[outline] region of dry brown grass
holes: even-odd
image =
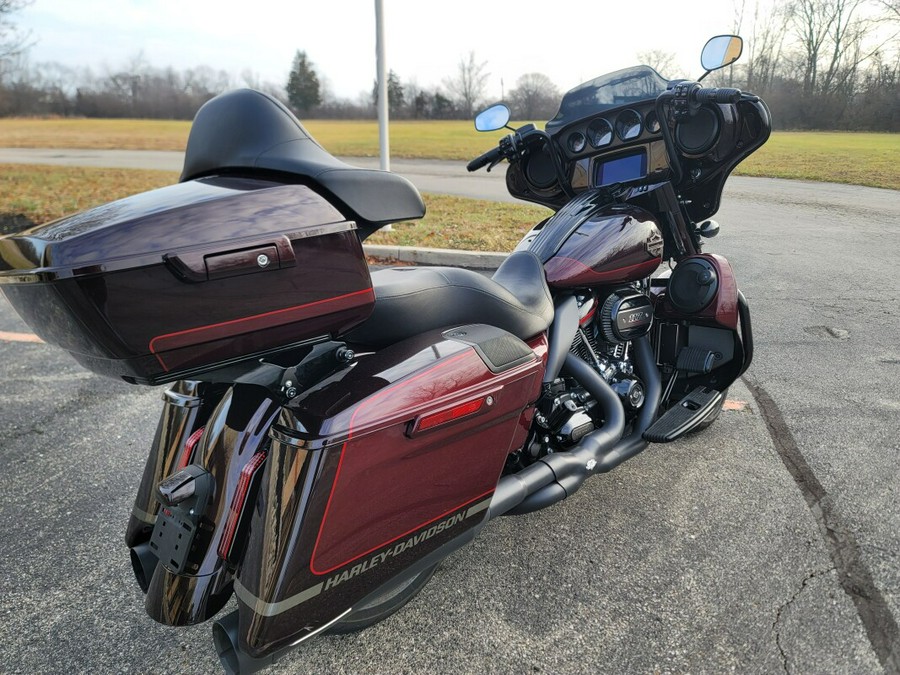
[[[162,171],[92,168],[74,168],[53,166],[8,164],[0,166],[0,215],[21,215],[39,224],[137,193],[150,190],[177,182],[179,173]]]
[[[35,165],[0,165],[0,217],[23,216],[33,222],[40,224],[123,197],[175,183],[178,179],[178,173],[161,171],[64,167]],[[428,214],[420,221],[395,224],[393,232],[378,232],[368,242],[477,250],[509,251],[531,226],[548,215],[550,211],[542,207],[476,200],[433,194],[424,194]]]
[[[829,132],[775,132],[767,144],[737,168],[736,174],[856,184],[900,190],[900,171],[896,159],[900,154],[900,134]],[[0,147],[64,148],[158,150],[184,150],[191,123],[185,121],[68,119],[6,119],[0,119]],[[431,158],[462,161],[475,157],[496,144],[501,133],[479,134],[468,121],[398,121],[390,123],[392,155],[399,158]],[[331,153],[341,156],[376,156],[378,152],[377,123],[373,121],[310,120],[303,122],[316,139]]]

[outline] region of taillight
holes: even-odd
[[[190,462],[194,449],[201,437],[205,428],[206,427],[202,427],[195,431],[187,440],[176,470],[176,472],[187,467]]]
[[[246,529],[249,522],[249,514],[245,514],[245,508],[251,492],[255,494],[255,490],[250,490],[258,481],[253,480],[260,474],[267,455],[267,451],[260,451],[255,454],[242,469],[236,491],[232,500],[227,523],[217,550],[218,556],[229,563],[236,564],[240,558],[240,552],[234,549],[234,545],[238,532]]]

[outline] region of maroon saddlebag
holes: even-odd
[[[371,312],[375,296],[355,224],[345,219],[328,201],[307,186],[231,177],[215,177],[186,182],[124,199],[17,234],[0,238],[0,288],[28,324],[46,341],[64,348],[91,371],[137,383],[155,384],[176,380],[321,337],[334,336],[363,321]]]

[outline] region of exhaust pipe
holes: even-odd
[[[214,622],[212,629],[214,645],[225,672],[229,675],[245,675],[256,672],[273,664],[283,652],[277,652],[262,658],[255,658],[249,655],[240,648],[238,633],[238,611],[235,611]]]
[[[228,675],[249,675],[272,665],[287,653],[291,652],[301,643],[327,630],[351,612],[350,608],[337,617],[319,628],[304,635],[298,640],[291,644],[263,657],[254,657],[246,653],[241,647],[239,641],[239,611],[237,610],[214,622],[212,628],[214,645],[222,666]]]
[[[606,422],[602,428],[588,434],[570,451],[550,454],[518,473],[503,477],[498,484],[489,511],[490,519],[504,514],[515,515],[532,512],[547,507],[573,494],[591,474],[607,472],[639,453],[648,445],[641,435],[656,418],[662,389],[659,375],[648,337],[642,337],[633,342],[638,370],[643,378],[646,389],[646,401],[636,420],[631,434],[623,439],[624,423],[624,409],[618,396],[592,367],[573,354],[567,354],[562,370],[579,381],[598,402]]]

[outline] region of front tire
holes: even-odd
[[[337,635],[354,633],[365,629],[387,618],[396,612],[415,597],[424,587],[432,577],[439,563],[426,569],[391,586],[367,603],[355,608],[342,620],[327,630],[326,634]]]

